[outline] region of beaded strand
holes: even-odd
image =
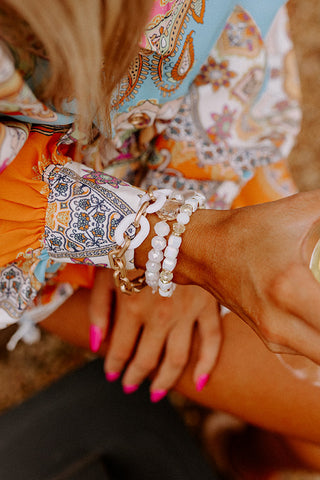
[[[154,228],[156,235],[152,238],[151,244],[153,248],[149,251],[148,256],[148,260],[146,264],[146,271],[145,275],[146,283],[152,288],[153,294],[157,291],[159,280],[159,276],[161,267],[161,263],[164,256],[163,251],[166,247],[167,243],[165,237],[170,233],[170,227],[165,221],[161,221],[156,224]]]
[[[182,234],[186,231],[186,226],[189,222],[192,214],[199,208],[203,208],[205,200],[205,198],[202,194],[196,193],[191,197],[186,199],[184,203],[180,208],[175,222],[172,227],[172,232],[168,240],[168,244],[164,251],[164,257],[158,283],[159,293],[162,297],[170,297],[175,289],[175,285],[173,281],[173,271],[177,263],[177,258],[182,241]]]

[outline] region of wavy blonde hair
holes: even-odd
[[[154,0],[0,0],[0,35],[9,43],[14,41],[16,47],[30,49],[38,42],[50,62],[50,76],[37,93],[43,101],[51,101],[56,108],[61,109],[62,100],[76,98],[81,129],[89,135],[94,119],[108,125],[111,95],[121,78],[125,73],[138,49],[138,43]],[[30,38],[36,39],[31,45]]]

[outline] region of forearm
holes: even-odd
[[[277,201],[229,211],[217,211],[200,210],[192,215],[191,220],[182,236],[182,241],[174,274],[174,281],[183,284],[196,284],[204,288],[216,297],[221,304],[229,308],[251,326],[273,352],[301,353],[319,364],[320,326],[317,312],[320,308],[320,288],[309,269],[311,232],[319,232],[320,216],[319,212],[320,190],[316,191],[300,193]],[[145,250],[138,253],[138,262],[141,267],[146,258]],[[147,242],[143,247],[148,250]]]
[[[198,210],[191,216],[191,220],[182,236],[182,242],[179,250],[178,261],[174,271],[174,281],[179,284],[195,284],[203,287],[211,293],[217,293],[214,288],[215,280],[215,271],[223,269],[223,254],[225,250],[226,239],[223,232],[225,222],[235,213],[231,211],[213,210]],[[135,264],[137,268],[144,269],[148,258],[148,253],[151,248],[151,240],[155,234],[154,230],[154,226],[159,219],[155,213],[148,216],[151,227],[149,236],[135,252]]]

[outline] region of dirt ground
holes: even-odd
[[[308,190],[320,187],[320,72],[320,0],[290,0],[289,5],[293,37],[296,48],[298,63],[301,74],[303,120],[301,133],[298,138],[297,144],[290,157],[290,163],[294,178],[302,190]],[[91,356],[87,353],[68,345],[51,335],[44,334],[40,343],[32,346],[20,344],[15,351],[8,353],[4,347],[10,331],[0,333],[0,411],[17,404],[65,373],[86,361]]]

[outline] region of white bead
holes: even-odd
[[[175,259],[177,256],[179,252],[180,251],[176,248],[168,246],[166,248],[164,252],[165,257],[168,258]]]
[[[158,262],[160,263],[163,259],[163,252],[160,250],[155,250],[153,249],[149,251],[148,255],[148,259],[153,262]]]
[[[153,293],[155,293],[158,289],[158,281],[154,281],[150,282],[146,280],[147,285],[152,288]]]
[[[165,297],[171,297],[173,292],[173,289],[168,290],[166,291],[159,289],[159,292],[160,296]]]
[[[158,272],[145,271],[145,277],[148,284],[149,286],[150,284],[151,283],[158,283],[159,277],[159,276]]]
[[[178,249],[180,246],[182,242],[182,238],[175,235],[171,235],[168,240],[168,246],[173,247]]]
[[[152,246],[155,250],[162,250],[164,249],[166,245],[166,241],[164,237],[158,236],[154,236],[156,237],[153,237],[151,242]]]
[[[186,213],[182,213],[180,212],[177,216],[177,222],[184,224],[188,224],[190,220],[190,216]]]
[[[158,280],[150,281],[146,279],[146,281],[147,285],[151,287],[153,291],[154,290],[157,291],[158,289]]]
[[[197,209],[198,207],[198,203],[199,204],[197,199],[193,198],[189,198],[184,202],[187,204],[191,205],[193,210],[194,213]]]
[[[177,260],[175,259],[170,258],[166,258],[163,260],[162,267],[164,269],[172,272],[174,269],[177,263]]]
[[[205,195],[200,192],[195,192],[194,198],[195,198],[199,201],[199,205],[202,206],[205,204],[206,200],[206,199]]]
[[[190,216],[192,215],[193,211],[193,210],[192,206],[187,204],[183,204],[180,208],[180,212],[182,213],[186,213]]]
[[[171,289],[173,284],[172,282],[167,283],[163,283],[160,279],[158,283],[159,288],[163,291],[166,291]]]
[[[151,262],[149,259],[146,264],[146,269],[150,272],[159,272],[161,266],[160,262]]]
[[[154,228],[156,234],[163,237],[168,235],[170,231],[170,228],[168,224],[164,221],[161,221],[157,223]]]

